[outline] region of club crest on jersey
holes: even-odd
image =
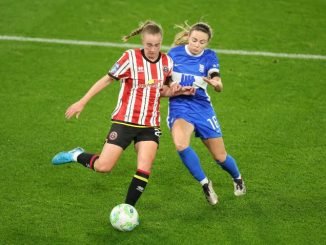
[[[205,69],[204,70],[204,65],[200,64],[199,65],[199,72],[203,73]]]
[[[165,66],[163,68],[163,72],[166,73],[169,71],[169,68]]]
[[[121,66],[117,63],[111,68],[110,73],[114,74],[120,67]]]
[[[140,67],[137,67],[138,72],[143,73],[144,72],[144,68],[142,66],[138,66]]]

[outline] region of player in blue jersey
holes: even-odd
[[[200,138],[211,154],[217,164],[231,176],[234,184],[234,194],[239,197],[247,192],[236,162],[226,151],[220,126],[207,92],[207,87],[212,86],[216,92],[222,92],[223,86],[220,76],[219,61],[216,54],[213,50],[206,48],[212,37],[212,29],[208,24],[200,22],[190,26],[186,22],[184,26],[180,26],[183,30],[177,34],[173,44],[175,45],[168,53],[174,63],[172,77],[173,83],[177,83],[182,86],[193,86],[196,90],[195,94],[189,96],[183,95],[169,98],[169,114],[167,119],[177,151],[182,161],[196,180],[202,185],[207,201],[212,205],[218,204],[218,198],[212,186],[212,181],[207,178],[201,166],[200,160],[194,150],[190,145],[191,137],[192,133],[195,132],[195,136]]]

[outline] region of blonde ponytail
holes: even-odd
[[[153,21],[149,20],[148,20],[143,23],[140,23],[138,28],[137,28],[130,32],[130,34],[123,36],[122,39],[125,43],[126,42],[132,37],[141,34],[148,33],[152,34],[156,34],[161,33],[159,34],[163,35],[163,31],[161,26]]]
[[[211,39],[213,35],[213,31],[212,29],[207,23],[203,22],[198,22],[194,24],[191,27],[185,20],[184,24],[180,25],[175,25],[175,28],[178,28],[182,30],[182,31],[176,34],[174,40],[173,45],[183,45],[188,44],[188,38],[191,32],[195,30],[198,31],[204,32],[204,33],[208,34],[209,40]]]
[[[175,25],[175,28],[181,29],[181,31],[175,35],[175,37],[173,43],[175,45],[183,45],[188,43],[188,38],[190,30],[191,27],[188,24],[186,20],[183,25]]]

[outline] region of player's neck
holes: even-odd
[[[204,52],[204,50],[198,54],[193,54],[190,50],[188,45],[189,44],[185,45],[185,50],[188,55],[195,57],[200,57]]]
[[[142,55],[148,62],[152,63],[156,63],[160,60],[161,56],[161,52],[160,51],[156,57],[150,57],[146,55],[144,49],[141,50]]]

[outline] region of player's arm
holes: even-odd
[[[160,96],[163,97],[171,97],[181,95],[194,95],[195,93],[195,88],[191,86],[182,86],[180,85],[176,82],[172,81],[172,77],[168,77],[160,91]]]
[[[176,84],[172,86],[163,85],[163,86],[160,91],[160,96],[163,97],[171,97],[181,95],[194,95],[196,90],[194,87],[190,86],[181,86],[177,84]]]
[[[171,97],[173,92],[172,91],[171,87],[170,87],[173,82],[172,79],[172,77],[170,76],[164,81],[163,86],[160,90],[160,96],[163,97]]]
[[[220,77],[220,74],[218,72],[214,72],[212,73],[211,73],[209,77],[203,77],[203,80],[214,87],[214,90],[217,92],[221,92],[223,90],[223,86],[222,81]]]
[[[81,113],[85,106],[91,99],[93,97],[107,86],[115,80],[110,76],[108,75],[105,75],[94,84],[81,99],[76,102],[67,108],[65,115],[67,119],[69,119],[75,115],[78,119],[80,113]]]

